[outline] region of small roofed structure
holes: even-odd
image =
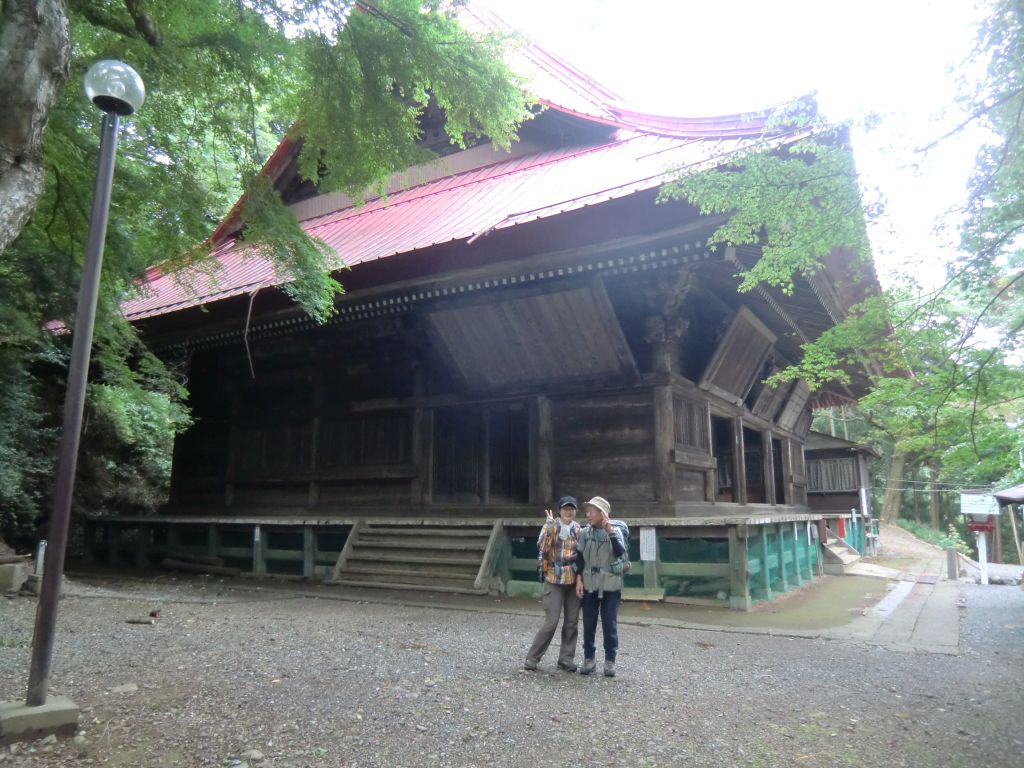
[[[1003,506],[1011,504],[1024,504],[1024,484],[1020,484],[997,492],[993,494],[997,501]]]
[[[670,166],[713,167],[743,148],[770,150],[807,136],[803,128],[768,130],[765,114],[694,119],[645,115],[620,106],[613,94],[547,51],[529,45],[521,51],[545,110],[525,125],[510,153],[481,143],[396,175],[386,195],[359,206],[341,194],[322,194],[297,175],[295,139],[285,138],[265,169],[306,231],[331,246],[345,290],[330,321],[322,326],[300,313],[280,287],[287,280],[239,238],[238,221],[230,216],[214,235],[214,270],[187,278],[151,269],[144,290],[123,309],[155,351],[187,370],[195,424],[175,446],[170,502],[158,517],[96,521],[105,528],[105,552],[149,561],[151,550],[218,559],[246,571],[325,577],[335,583],[479,592],[534,581],[536,529],[545,508],[561,495],[604,496],[634,530],[633,559],[638,562],[641,529],[657,537],[656,557],[635,569],[628,585],[646,595],[745,607],[814,577],[819,554],[810,530],[821,516],[809,507],[804,447],[814,399],[849,401],[865,390],[865,378],[812,395],[805,382],[767,387],[765,376],[800,357],[802,344],[833,326],[859,296],[877,289],[870,270],[854,270],[838,255],[811,277],[798,276],[791,294],[768,288],[738,295],[736,274],[760,258],[757,247],[710,248],[706,238],[723,222],[679,201],[655,204]]]
[[[808,477],[808,507],[823,513],[828,529],[861,553],[876,553],[879,544],[877,528],[870,507],[870,478],[868,461],[880,457],[873,447],[826,434],[812,431],[808,434],[804,446]]]
[[[1024,484],[1019,484],[994,493],[994,497],[1001,507],[1009,507],[1007,518],[1011,524],[1011,530],[1019,563],[1024,566],[1024,547],[1021,540],[1021,531],[1018,526],[1018,516],[1022,517],[1020,523],[1024,526]],[[1016,512],[1011,508],[1016,505]]]

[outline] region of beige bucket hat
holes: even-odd
[[[592,506],[598,509],[604,513],[604,515],[610,517],[611,507],[609,502],[601,496],[595,496],[585,503],[584,507],[588,506]]]

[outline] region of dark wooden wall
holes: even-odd
[[[637,501],[654,501],[653,408],[650,389],[623,392],[552,399],[554,495],[571,494],[582,498],[600,495],[610,499]]]

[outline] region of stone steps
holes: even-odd
[[[860,561],[861,557],[859,553],[839,538],[830,536],[824,543],[822,547],[823,561],[823,569],[827,574],[840,575],[845,574],[850,566]]]
[[[437,591],[467,594],[485,594],[486,586],[477,586],[477,578],[487,553],[494,523],[485,521],[391,521],[384,523],[366,521],[355,526],[330,578],[324,583],[354,587],[373,587],[419,591]]]

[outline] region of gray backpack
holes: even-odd
[[[610,520],[611,525],[617,529],[622,537],[625,548],[623,554],[613,558],[613,552],[609,551],[605,554],[604,547],[610,548],[611,544],[603,530],[596,531],[591,525],[584,529],[579,541],[580,552],[596,553],[598,562],[602,564],[596,567],[592,564],[595,557],[588,561],[582,574],[586,591],[596,591],[600,594],[607,590],[614,591],[621,590],[624,585],[624,579],[631,571],[628,549],[629,543],[629,531],[627,523],[620,520]]]
[[[624,545],[624,551],[622,555],[613,562],[611,566],[612,572],[625,576],[631,574],[631,563],[629,555],[629,529],[628,525],[625,521],[617,519],[613,519],[609,521],[613,527],[617,528],[621,534]]]

